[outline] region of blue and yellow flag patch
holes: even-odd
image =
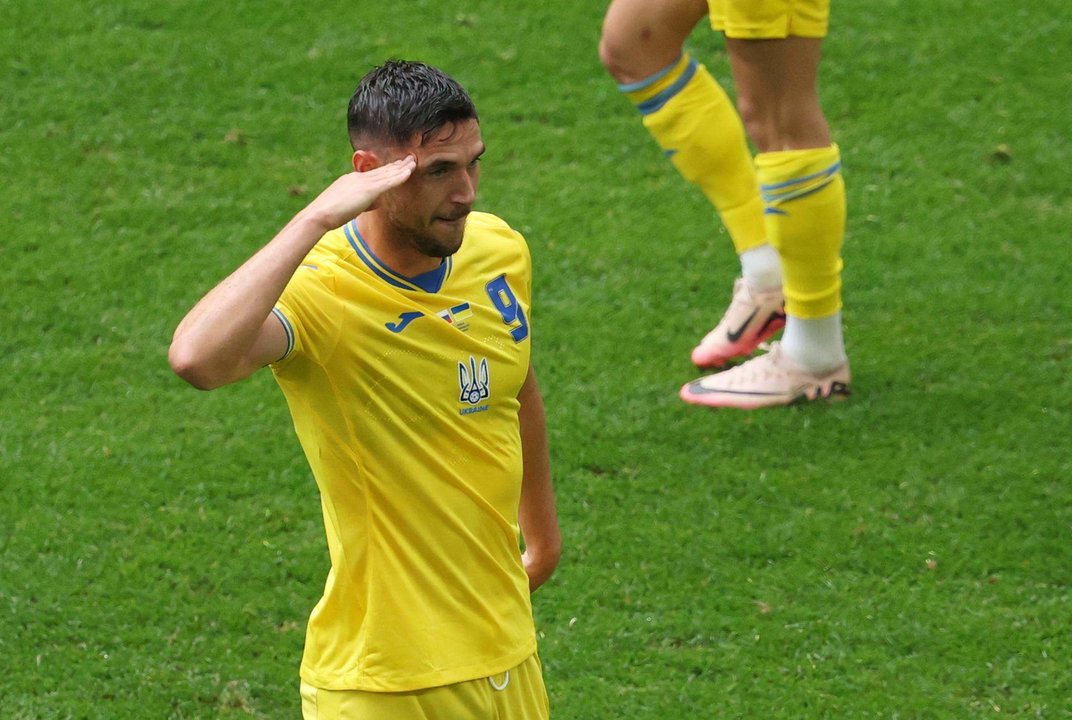
[[[439,317],[463,331],[468,331],[469,325],[465,320],[473,315],[469,302],[465,302],[437,313]]]

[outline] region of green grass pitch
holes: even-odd
[[[597,61],[603,2],[280,2],[0,0],[0,719],[298,718],[297,671],[305,623],[328,566],[315,489],[270,376],[208,394],[196,393],[170,374],[165,358],[171,330],[192,303],[265,241],[346,166],[345,104],[359,76],[389,56],[420,59],[442,66],[469,88],[479,106],[487,145],[479,207],[503,215],[529,239],[535,263],[534,356],[545,395],[566,551],[558,573],[534,600],[554,718],[1072,718],[1072,451],[1072,292],[1069,266],[1072,32],[1066,0],[1001,5],[990,0],[836,2],[822,75],[824,106],[843,151],[850,214],[845,250],[845,321],[856,391],[849,403],[749,413],[707,411],[678,402],[676,388],[694,376],[688,351],[721,311],[736,269],[730,245],[703,199],[675,174]],[[689,46],[722,79],[728,76],[721,39],[700,27]]]

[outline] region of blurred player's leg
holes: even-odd
[[[843,363],[846,359],[841,331],[841,272],[843,263],[840,254],[845,222],[845,192],[840,170],[840,155],[836,145],[823,148],[762,153],[756,159],[764,199],[768,209],[768,226],[772,241],[781,255],[785,276],[787,327],[782,343],[788,355],[803,366],[818,372],[828,370]]]
[[[696,62],[682,49],[686,37],[707,13],[707,0],[614,0],[607,12],[600,47],[600,59],[642,116],[643,123],[683,176],[701,189],[718,213],[740,257],[745,284],[737,284],[729,310],[718,325],[693,352],[694,361],[703,366],[718,365],[732,357],[747,354],[782,326],[779,320],[771,322],[768,296],[776,296],[774,311],[781,314],[781,270],[777,253],[767,241],[755,171],[741,120],[729,98],[703,65]],[[764,295],[764,302],[754,302],[758,295]]]
[[[760,151],[755,161],[764,202],[768,236],[782,258],[788,322],[782,347],[791,359],[816,372],[827,371],[845,361],[840,318],[842,261],[840,255],[845,225],[845,194],[839,149],[833,142],[819,101],[818,76],[822,39],[815,37],[793,37],[771,40],[726,40],[739,90],[739,102],[747,129]]]

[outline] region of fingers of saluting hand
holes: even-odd
[[[416,160],[412,154],[405,157],[378,167],[368,171],[353,174],[356,178],[366,182],[370,190],[375,189],[381,192],[401,184],[409,178],[416,166]]]
[[[346,185],[346,192],[351,193],[356,201],[366,203],[366,207],[370,206],[380,194],[403,183],[410,177],[416,165],[414,156],[408,155],[403,158],[366,171],[351,173],[341,179]]]
[[[349,173],[340,177],[319,196],[306,210],[311,213],[328,229],[338,227],[365,211],[373,207],[381,194],[404,183],[411,175],[416,166],[416,160],[411,154],[403,158],[367,171]]]
[[[408,155],[403,158],[367,171],[353,173],[349,176],[356,184],[355,195],[363,200],[363,207],[358,211],[374,208],[377,200],[382,193],[402,184],[409,178],[416,166],[416,158],[412,155]]]

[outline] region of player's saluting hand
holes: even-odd
[[[416,166],[416,158],[411,154],[367,171],[356,171],[340,176],[314,199],[298,216],[304,215],[318,222],[327,231],[340,227],[368,209],[373,209],[380,196],[385,192],[404,183],[410,177]]]

